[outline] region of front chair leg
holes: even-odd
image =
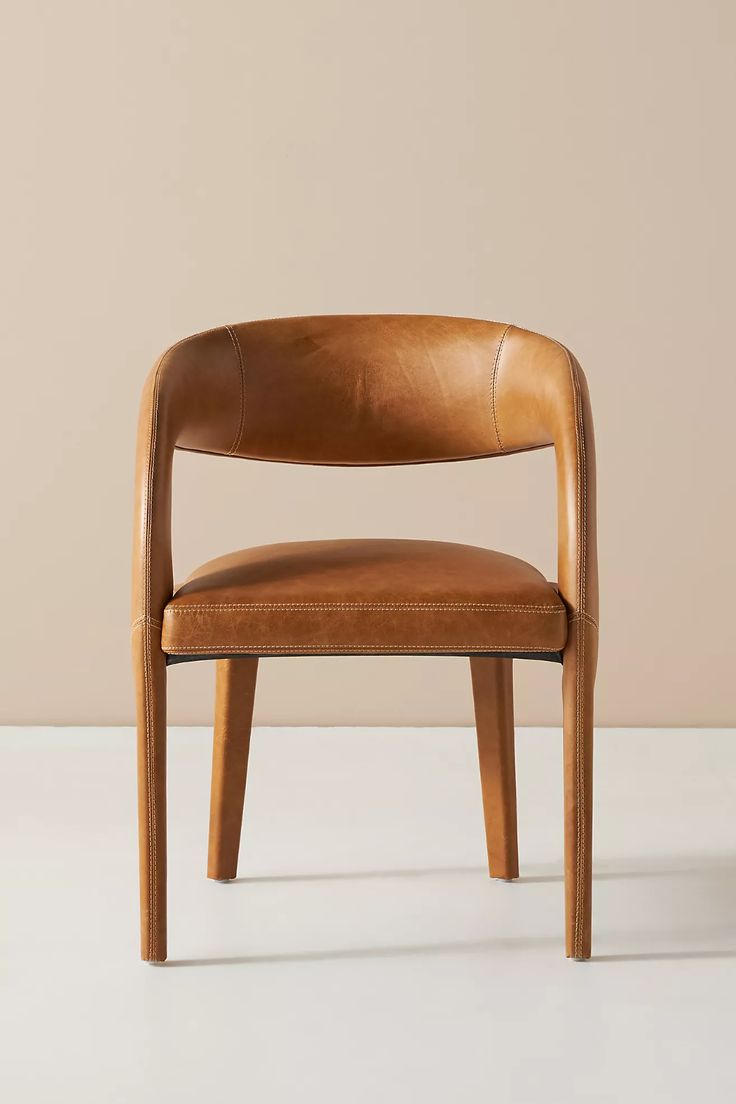
[[[517,827],[514,732],[512,660],[492,657],[471,657],[470,662],[475,712],[489,870],[491,877],[507,880],[515,879],[519,876]]]
[[[592,886],[592,798],[593,776],[593,699],[597,652],[597,628],[585,618],[571,621],[568,640],[563,656],[563,727],[564,793],[566,956],[578,960],[589,959],[591,954]]]
[[[144,961],[163,962],[167,956],[167,900],[166,790],[166,662],[160,647],[160,626],[142,618],[133,629],[133,653],[137,695],[139,850],[140,884],[141,955]]]
[[[208,877],[221,882],[236,878],[246,782],[252,719],[257,675],[258,658],[247,656],[242,658],[218,660],[216,666],[216,693],[209,832]]]

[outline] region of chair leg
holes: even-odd
[[[144,961],[163,962],[167,956],[167,899],[166,788],[166,674],[165,657],[160,648],[160,628],[149,623],[141,622],[134,628],[133,645],[134,669],[137,693],[137,732],[140,895],[141,955]]]
[[[489,657],[472,657],[470,661],[477,734],[489,870],[491,877],[509,880],[517,878],[519,873],[518,855],[515,765],[512,660]]]
[[[257,675],[258,657],[219,660],[216,665],[216,694],[210,810],[208,861],[208,878],[225,881],[236,878],[246,782],[252,719]]]
[[[593,710],[594,684],[597,654],[597,630],[585,620],[572,621],[563,659],[563,723],[564,795],[566,952],[567,956],[579,960],[591,958],[592,883],[592,795],[593,773]]]

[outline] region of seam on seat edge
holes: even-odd
[[[162,649],[169,654],[185,652],[228,651],[243,651],[266,650],[271,651],[315,649],[320,650],[329,650],[344,649],[354,651],[374,651],[381,650],[404,651],[452,651],[495,652],[559,652],[561,647],[537,646],[521,646],[505,644],[426,644],[403,645],[395,644],[363,644],[341,643],[321,644],[309,643],[278,645],[271,643],[264,643],[247,645],[235,644],[201,645],[180,645]]]
[[[300,603],[299,602],[252,603],[192,603],[185,605],[169,605],[164,609],[164,613],[187,613],[205,610],[249,610],[261,612],[269,609],[296,611],[306,610],[331,611],[349,610],[362,612],[403,611],[417,611],[424,610],[457,612],[464,611],[544,613],[567,614],[564,606],[498,604],[490,603]]]

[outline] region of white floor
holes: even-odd
[[[731,1101],[736,1098],[736,733],[721,731],[603,730],[597,743],[594,961],[580,965],[564,960],[561,867],[561,751],[558,731],[526,729],[517,733],[522,879],[510,885],[487,878],[473,732],[466,730],[259,730],[254,734],[239,880],[226,886],[204,878],[210,742],[207,730],[172,730],[170,741],[170,962],[162,969],[138,962],[133,735],[129,730],[0,730],[3,916],[0,932],[0,1088],[11,1104],[29,1101],[122,1102],[409,1102]]]

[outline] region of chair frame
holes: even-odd
[[[575,357],[560,343],[516,327],[487,323],[498,327],[495,358],[489,368],[489,398],[494,440],[484,455],[494,456],[552,446],[556,456],[558,520],[558,589],[568,611],[568,633],[562,660],[566,955],[579,961],[591,957],[593,704],[599,632],[596,538],[595,465],[592,418],[586,380]],[[132,644],[137,697],[141,936],[141,957],[148,962],[164,962],[167,956],[166,725],[166,667],[178,657],[168,657],[161,648],[163,611],[173,592],[171,513],[173,455],[176,449],[248,457],[241,447],[245,412],[245,375],[238,327],[227,326],[188,338],[167,350],[150,373],[143,393],[138,433],[134,538]],[[511,655],[486,654],[470,656],[490,876],[510,880],[518,877],[512,674]],[[207,876],[221,881],[236,877],[258,656],[216,658],[216,696]],[[438,455],[430,461],[466,457]]]

